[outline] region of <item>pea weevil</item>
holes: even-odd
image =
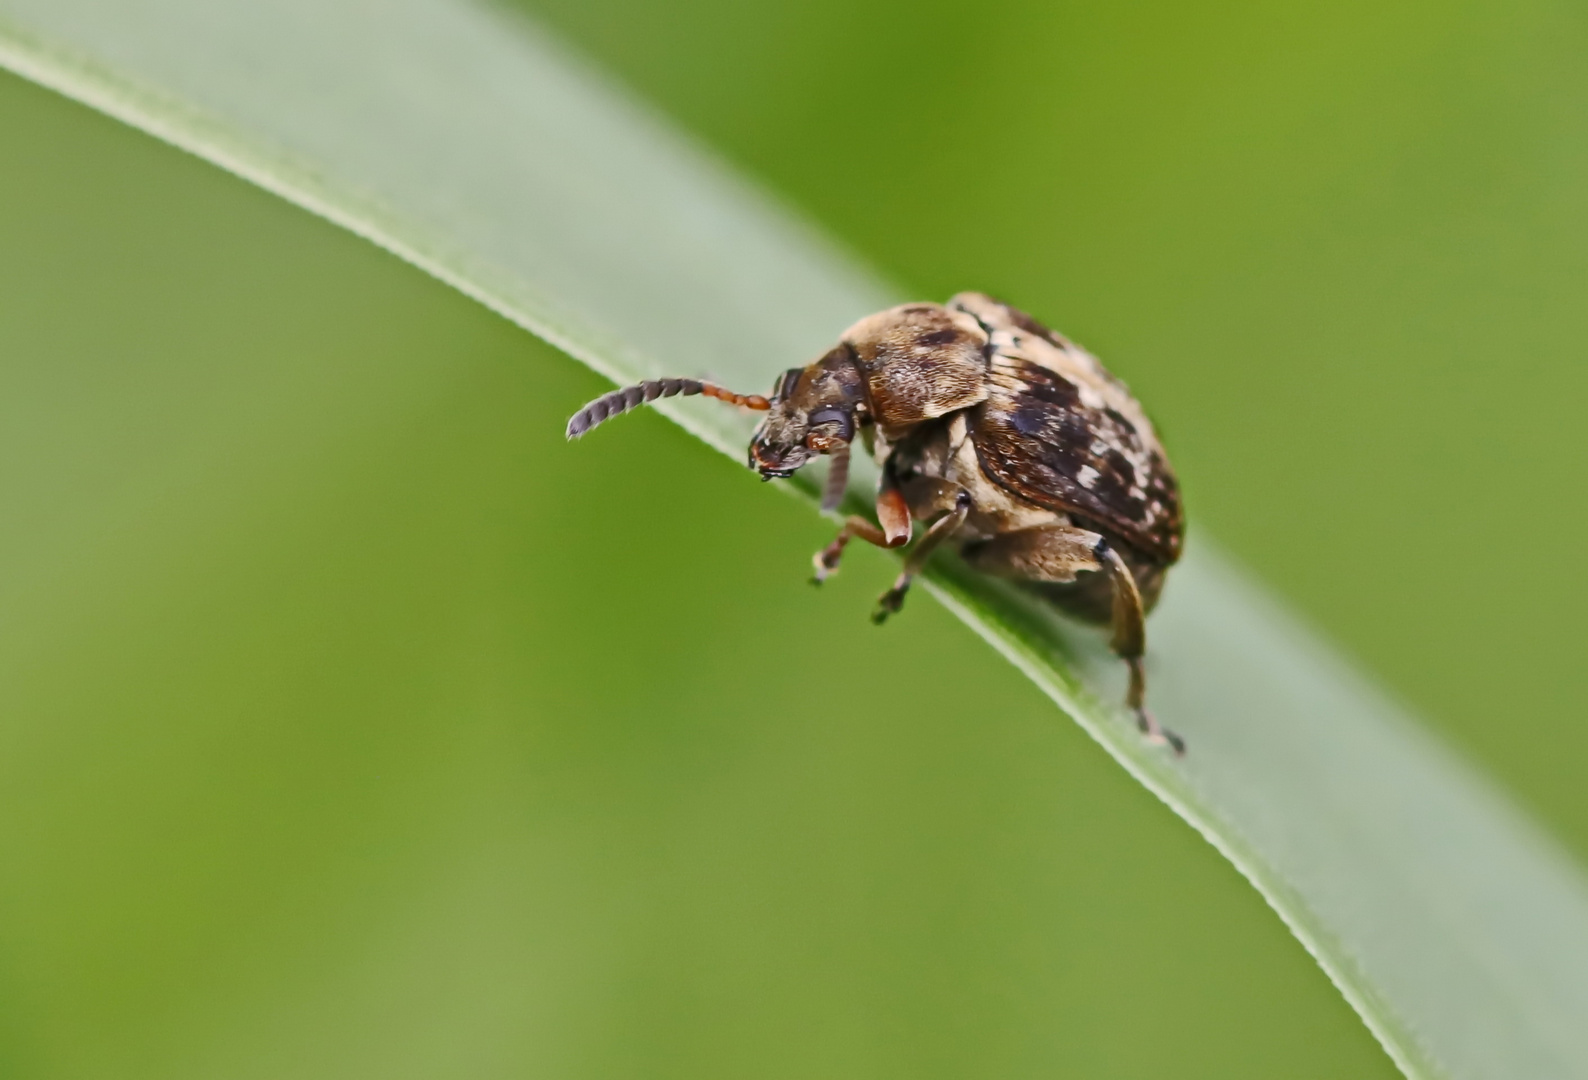
[[[909,585],[939,545],[953,539],[970,567],[1018,581],[1074,617],[1111,627],[1111,648],[1130,668],[1126,702],[1147,739],[1183,753],[1184,741],[1159,725],[1145,707],[1144,622],[1181,550],[1184,524],[1178,485],[1149,420],[1130,392],[1091,355],[1026,314],[987,296],[968,292],[954,296],[947,305],[912,302],[871,315],[847,329],[836,346],[812,364],[783,372],[770,396],[742,395],[692,378],[648,381],[603,395],[576,413],[566,425],[570,440],[640,404],[675,395],[704,395],[767,414],[750,441],[747,463],[765,479],[786,478],[819,455],[832,458],[821,507],[833,512],[845,494],[851,445],[858,434],[880,466],[875,522],[853,515],[814,560],[816,584],[837,570],[845,547],[853,537],[887,549],[908,544],[916,521],[926,526],[892,586],[880,597],[874,622],[900,610]]]

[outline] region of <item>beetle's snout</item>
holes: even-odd
[[[806,424],[802,413],[790,407],[784,399],[775,399],[773,406],[752,437],[748,452],[748,465],[767,480],[790,477],[811,459],[811,452],[805,445]]]
[[[764,481],[789,478],[795,473],[803,461],[791,463],[786,455],[781,453],[758,438],[752,442],[749,449],[748,460],[749,467],[758,472]]]

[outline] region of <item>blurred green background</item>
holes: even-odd
[[[0,1075],[23,1077],[1389,1077],[1394,1071],[1336,993],[1238,876],[963,628],[922,598],[882,632],[864,618],[889,564],[865,551],[820,595],[804,584],[807,555],[828,533],[812,513],[650,415],[569,448],[560,421],[603,385],[589,372],[392,258],[204,164],[8,76],[0,85],[0,939]],[[541,0],[532,8],[621,78],[925,298],[982,287],[1022,304],[1103,354],[1156,412],[1187,485],[1195,537],[1215,535],[1585,855],[1582,602],[1579,408],[1588,389],[1588,14],[1564,4],[1077,5],[587,0]]]

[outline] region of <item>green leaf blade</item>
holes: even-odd
[[[1580,1024],[1588,892],[1575,866],[1506,800],[1225,561],[1202,545],[1192,550],[1152,623],[1154,693],[1160,715],[1190,737],[1193,750],[1178,764],[1142,751],[1125,727],[1086,685],[1115,687],[1117,666],[1097,641],[999,587],[955,571],[943,585],[944,599],[1094,735],[1127,769],[1184,817],[1254,884],[1373,1030],[1405,1073],[1416,1076],[1574,1076],[1586,1049]],[[1064,655],[1080,687],[1044,659]]]
[[[844,325],[887,301],[884,292],[819,236],[660,125],[511,14],[469,5],[403,3],[374,14],[360,7],[291,2],[254,10],[179,0],[135,7],[102,19],[96,5],[13,4],[0,9],[5,66],[208,159],[387,248],[616,379],[665,371],[710,372],[726,378],[762,369],[746,348],[803,356],[822,344],[816,326]],[[720,422],[709,408],[687,409],[693,431],[719,444],[738,440],[742,425]],[[370,62],[348,68],[343,51],[357,42]],[[296,43],[291,57],[271,51],[282,40]],[[159,26],[181,28],[172,36],[149,32]],[[637,254],[668,251],[666,262]],[[440,104],[469,101],[466,112]]]
[[[0,63],[223,166],[392,250],[619,381],[654,375],[709,373],[752,391],[768,386],[775,371],[816,354],[846,322],[894,298],[834,248],[510,15],[446,0],[406,0],[381,6],[155,0],[120,5],[79,0],[0,0]],[[1238,866],[1301,939],[1409,1076],[1583,1076],[1588,1064],[1588,892],[1576,868],[1503,800],[1195,538],[1151,630],[1155,709],[1192,744],[1180,763],[1142,745],[1115,707],[1120,673],[1098,642],[1006,590],[946,564],[933,577],[938,595]],[[688,401],[667,408],[692,431],[737,457],[747,425],[733,414]]]

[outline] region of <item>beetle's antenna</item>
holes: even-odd
[[[830,452],[831,463],[824,487],[820,508],[823,512],[834,512],[840,505],[847,490],[850,460],[850,444],[845,442]]]
[[[568,439],[575,439],[612,417],[662,397],[703,395],[757,411],[765,411],[771,408],[770,400],[759,395],[741,395],[714,384],[691,379],[665,379],[647,381],[607,393],[586,405],[567,421],[566,435]]]

